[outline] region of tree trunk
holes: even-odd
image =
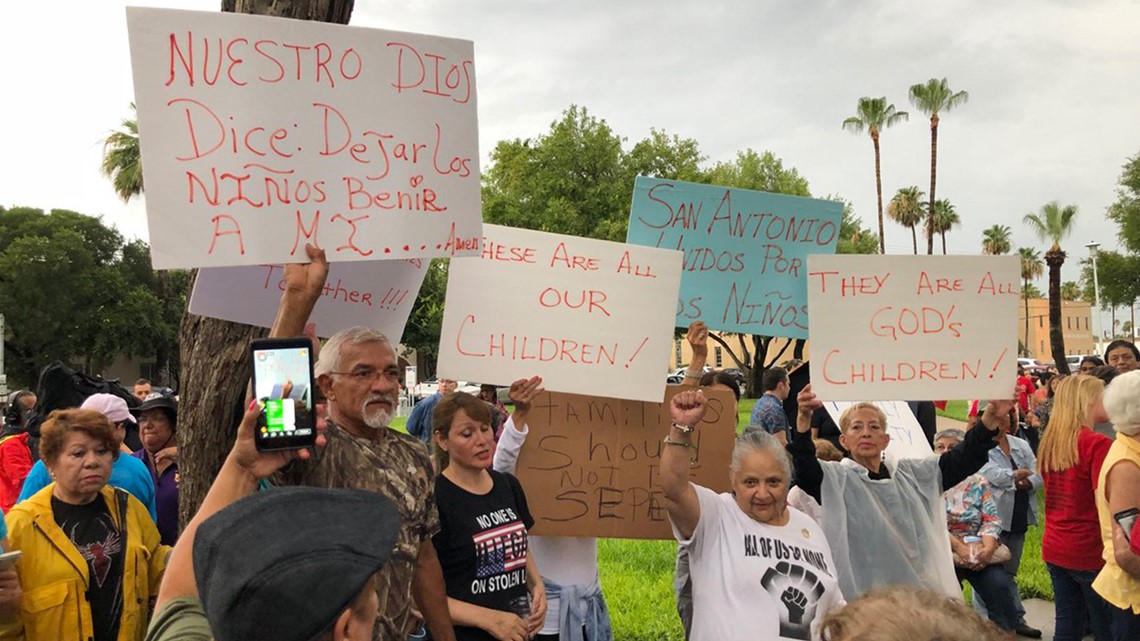
[[[1030,328],[1029,309],[1029,300],[1028,291],[1029,281],[1027,277],[1024,281],[1024,284],[1022,294],[1024,302],[1025,318],[1025,330],[1024,339],[1025,349],[1024,354],[1026,357],[1030,356],[1029,343]]]
[[[181,362],[179,424],[177,432],[179,451],[179,498],[180,520],[183,527],[196,512],[232,445],[233,436],[243,411],[246,392],[251,373],[248,357],[249,341],[268,335],[266,329],[193,315],[186,311],[180,329]],[[222,0],[221,7],[223,11],[347,24],[353,8],[354,0]]]
[[[912,239],[913,251],[916,256],[917,254],[917,241],[916,228],[917,224],[910,227],[912,234]]]
[[[1061,278],[1061,268],[1067,255],[1056,245],[1045,254],[1045,260],[1049,268],[1049,303],[1050,341],[1052,354],[1057,371],[1061,374],[1069,374],[1070,372],[1065,352],[1063,329],[1061,325],[1062,315],[1062,303],[1060,294]]]
[[[937,136],[939,119],[937,113],[933,113],[931,117],[931,176],[929,196],[929,208],[926,227],[927,245],[927,255],[933,254],[933,233],[934,211],[936,199],[936,168],[937,146]]]
[[[793,358],[801,361],[803,360],[804,352],[806,341],[805,339],[796,339],[795,344],[793,350]]]
[[[879,234],[879,240],[880,254],[885,254],[885,233],[883,213],[882,191],[880,161],[880,146],[879,135],[876,129],[871,129],[871,137],[873,142],[875,157],[875,176],[877,196],[877,207]]]
[[[151,377],[152,383],[159,385],[167,385],[168,378],[170,344],[164,335],[157,345],[155,353],[155,367]],[[165,326],[166,292],[167,276],[165,270],[157,270],[155,279],[157,296],[164,311],[163,320]]]

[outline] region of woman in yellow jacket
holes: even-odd
[[[111,422],[100,412],[85,410],[61,410],[53,413],[41,428],[40,455],[55,482],[15,507],[6,515],[11,550],[23,552],[16,565],[23,594],[17,619],[0,622],[0,639],[22,639],[28,641],[140,641],[145,635],[153,597],[156,593],[170,548],[160,545],[159,534],[145,507],[125,492],[106,485],[119,451]]]
[[[1140,371],[1133,371],[1116,377],[1108,387],[1104,397],[1104,405],[1117,433],[1102,467],[1096,492],[1096,498],[1103,542],[1105,564],[1092,585],[1095,591],[1110,604],[1113,641],[1134,641],[1140,638],[1140,577],[1130,570],[1130,545],[1115,531],[1120,529],[1114,515],[1140,509]]]

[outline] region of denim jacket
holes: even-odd
[[[1011,463],[1005,456],[1000,447],[995,447],[989,451],[989,462],[978,472],[990,483],[992,495],[997,505],[998,514],[1002,521],[1003,529],[1007,529],[1012,520],[1016,487]],[[1028,442],[1020,437],[1007,436],[1015,467],[1031,469],[1033,473],[1030,477],[1028,524],[1031,526],[1037,524],[1037,506],[1036,491],[1043,483],[1043,479],[1037,472],[1037,463],[1036,458]]]

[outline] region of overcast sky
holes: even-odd
[[[1087,257],[1086,242],[1116,247],[1115,227],[1103,217],[1123,163],[1140,151],[1140,3],[1108,0],[1036,0],[917,2],[911,0],[682,2],[674,0],[415,0],[400,3],[358,0],[351,24],[464,38],[475,41],[482,157],[501,139],[539,135],[572,103],[585,106],[633,144],[655,128],[697,140],[710,161],[731,159],[740,149],[770,150],[808,179],[814,195],[837,194],[851,201],[868,227],[875,227],[873,156],[868,136],[843,132],[840,122],[854,114],[859,96],[885,96],[912,119],[882,135],[884,199],[904,185],[929,186],[929,131],[927,118],[907,103],[909,85],[946,76],[953,89],[969,91],[969,103],[941,117],[937,194],[954,202],[964,225],[948,237],[950,253],[979,253],[982,229],[999,222],[1013,227],[1015,243],[1041,247],[1020,220],[1052,199],[1080,207],[1078,232],[1064,245],[1074,259]],[[147,237],[143,203],[122,204],[99,172],[102,139],[128,112],[132,83],[123,1],[113,0],[58,0],[50,3],[6,2],[0,12],[0,52],[4,118],[0,122],[0,204],[72,209],[102,216],[128,236]],[[887,248],[890,253],[910,252],[909,231],[887,222]],[[219,0],[153,0],[149,5],[215,11]],[[1077,278],[1076,260],[1071,261],[1065,279]]]

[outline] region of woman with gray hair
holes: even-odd
[[[661,458],[661,484],[674,534],[680,543],[688,545],[694,604],[691,638],[695,641],[744,638],[765,640],[820,639],[820,624],[826,615],[844,604],[831,551],[822,529],[813,520],[786,503],[792,472],[791,462],[781,443],[764,431],[747,432],[737,438],[730,465],[731,493],[718,494],[689,480],[692,437],[706,412],[705,398],[700,389],[678,393],[669,403],[673,424],[664,442]]]
[[[1129,557],[1133,555],[1127,540],[1136,530],[1130,527],[1126,537],[1124,532],[1117,533],[1123,523],[1128,523],[1129,512],[1133,520],[1140,507],[1140,370],[1133,370],[1116,377],[1103,396],[1103,406],[1118,432],[1101,468],[1096,489],[1096,502],[1104,551],[1103,556],[1105,564],[1092,584],[1093,589],[1110,605],[1113,641],[1140,639],[1140,576],[1129,570]],[[1132,546],[1138,542],[1132,538]]]

